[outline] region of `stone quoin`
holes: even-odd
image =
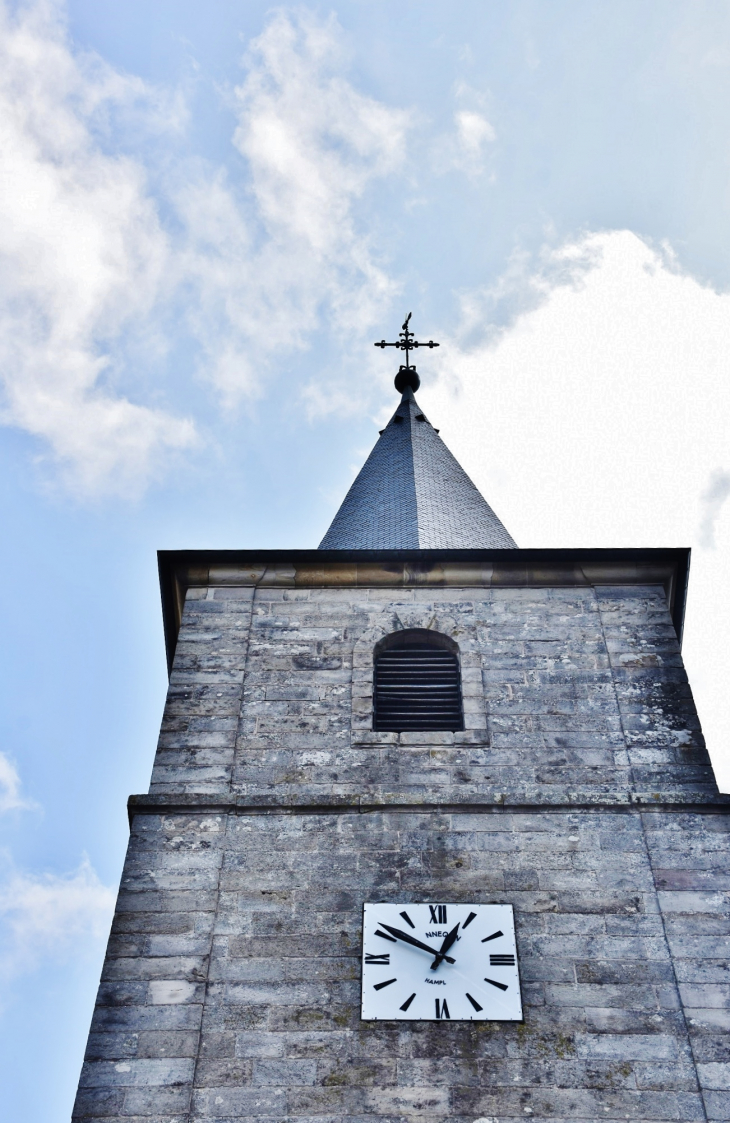
[[[715,784],[679,650],[689,568],[688,549],[519,549],[418,406],[407,362],[399,404],[317,551],[161,551],[159,562],[170,684],[149,793],[129,797],[130,841],[73,1117],[79,1123],[345,1123],[502,1123],[507,1120],[730,1120],[730,879],[727,832],[730,801]],[[458,657],[461,728],[377,732],[373,715],[374,658],[400,630],[409,633],[405,706],[431,706],[429,651],[439,647]],[[374,1018],[362,1019],[363,908],[382,903],[408,915],[367,948],[369,968],[394,963],[408,954],[402,933],[442,945],[454,916],[462,927],[434,968],[420,948],[432,1015],[397,1021],[387,1010],[412,1014],[416,1002],[373,1004]],[[467,906],[510,906],[515,945],[478,933],[488,985],[520,986],[522,1020],[493,1020],[476,992],[459,1018],[444,1000],[466,945]],[[408,905],[433,908],[426,931]]]

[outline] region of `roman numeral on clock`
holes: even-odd
[[[435,1012],[436,1020],[446,1019],[450,1020],[450,1016],[446,1000],[439,1000],[438,997],[435,1001]]]
[[[365,964],[369,964],[390,965],[390,956],[389,952],[384,954],[366,954],[365,959]]]
[[[447,924],[447,907],[444,905],[433,906],[435,905],[429,905],[430,913],[430,922],[436,924]]]
[[[515,956],[512,954],[491,954],[489,958],[491,966],[515,966]]]

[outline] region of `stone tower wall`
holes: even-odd
[[[244,796],[277,804],[318,799],[358,802],[391,794],[399,800],[496,801],[522,796],[552,802],[613,798],[628,801],[630,791],[649,801],[674,796],[693,800],[716,791],[664,592],[660,586],[566,588],[411,588],[198,588],[188,592],[150,791],[157,795],[188,793]],[[467,728],[463,734],[392,734],[371,732],[373,647],[386,633],[409,627],[430,627],[450,635],[459,644]]]
[[[616,588],[199,588],[188,592],[150,794],[134,801],[132,834],[74,1119],[191,1123],[253,1119],[314,1123],[535,1119],[725,1120],[729,1118],[728,823],[708,763],[662,588]],[[510,902],[515,908],[526,1023],[371,1023],[359,1021],[361,911],[364,900]],[[399,627],[433,627],[453,637],[460,646],[467,726],[463,734],[376,734],[371,731],[372,648],[381,636]]]

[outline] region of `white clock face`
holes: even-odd
[[[483,1020],[522,1021],[522,1011],[512,905],[452,904],[389,904],[365,903],[364,908],[361,1018],[368,1020]]]

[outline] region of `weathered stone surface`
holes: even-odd
[[[728,817],[713,781],[662,587],[532,588],[259,588],[194,589],[188,594],[149,798],[134,805],[131,839],[74,1117],[78,1122],[219,1123],[246,1119],[314,1123],[537,1119],[725,1120],[730,1116],[730,891]],[[372,899],[502,902],[515,906],[525,1023],[370,1023],[359,1021],[361,904]],[[373,645],[393,628],[430,626],[453,636],[460,650],[468,727],[462,734],[378,734],[371,727]]]

